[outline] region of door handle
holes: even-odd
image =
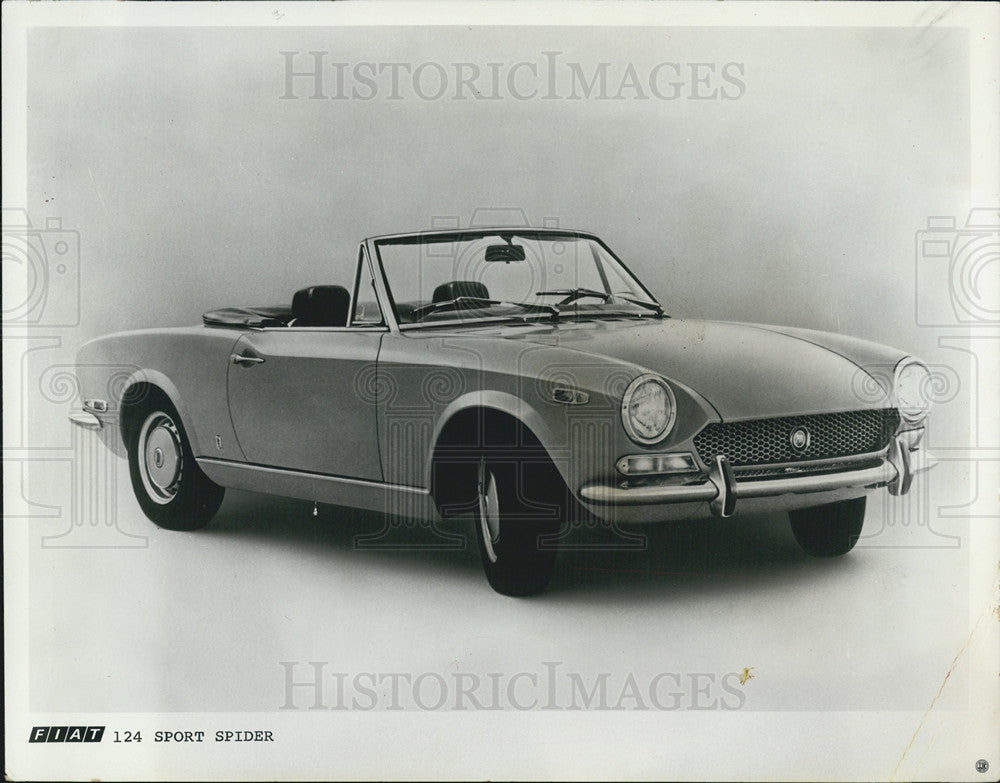
[[[252,365],[264,363],[264,359],[259,357],[247,356],[236,354],[231,354],[231,363],[242,366],[247,365]]]

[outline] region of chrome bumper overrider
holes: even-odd
[[[69,420],[73,423],[86,429],[99,430],[102,426],[102,422],[97,416],[90,412],[89,411],[74,411],[69,414]]]
[[[714,516],[728,517],[733,514],[737,500],[794,494],[815,493],[850,488],[864,489],[886,486],[892,495],[902,495],[908,492],[914,476],[932,468],[938,461],[924,450],[910,451],[898,437],[893,440],[880,465],[817,475],[800,475],[749,481],[737,481],[727,457],[719,456],[706,478],[698,483],[664,483],[627,487],[601,482],[590,483],[581,487],[579,495],[584,501],[598,505],[644,505],[707,502]]]

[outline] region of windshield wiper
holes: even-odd
[[[536,292],[536,296],[558,295],[566,297],[556,305],[560,307],[571,303],[581,298],[588,297],[594,297],[599,298],[606,302],[611,298],[610,294],[592,289],[582,287],[573,289],[559,289]]]
[[[499,305],[505,305],[521,307],[530,312],[543,312],[555,318],[560,314],[555,306],[496,300],[480,297],[462,296],[456,298],[430,304],[416,309],[413,313],[413,318],[417,321],[421,321],[428,316],[435,313],[465,308],[471,309]]]
[[[649,302],[635,299],[623,296],[617,296],[622,300],[645,308],[652,311],[657,315],[663,317],[667,317],[661,305],[655,302]]]
[[[557,295],[566,297],[556,305],[560,308],[581,298],[588,297],[600,298],[607,304],[616,298],[621,300],[653,311],[659,316],[665,316],[663,308],[658,303],[639,300],[619,294],[609,294],[592,289],[582,287],[573,289],[558,289],[536,292],[536,296]]]

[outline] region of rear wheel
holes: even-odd
[[[866,503],[866,496],[854,499],[788,512],[794,536],[804,551],[815,557],[831,557],[843,555],[850,551],[858,541],[864,522]]]
[[[163,394],[155,394],[133,413],[132,424],[127,433],[127,446],[131,481],[136,498],[145,515],[159,526],[167,529],[188,531],[204,527],[216,513],[223,499],[225,490],[210,480],[199,468],[176,410]]]
[[[499,593],[511,596],[526,596],[540,593],[546,589],[553,573],[556,555],[555,536],[562,522],[564,506],[554,488],[560,484],[551,481],[548,468],[536,463],[527,463],[515,457],[503,458],[488,453],[480,456],[475,470],[475,503],[473,511],[482,564],[489,584]]]

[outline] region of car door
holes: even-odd
[[[371,318],[371,303],[366,318],[359,319],[357,302],[353,302],[350,327],[273,327],[247,333],[235,345],[228,372],[229,406],[237,438],[247,463],[359,479],[381,481],[374,387],[376,361],[385,327]]]

